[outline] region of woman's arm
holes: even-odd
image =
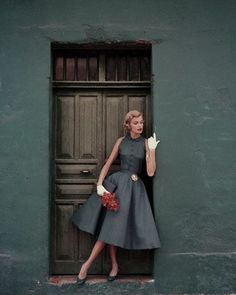
[[[118,154],[119,146],[121,142],[124,137],[119,137],[121,138],[118,138],[109,157],[107,161],[101,170],[97,184],[98,185],[102,185],[103,181],[105,178],[108,172],[111,165],[116,158],[117,158]]]
[[[156,160],[155,153],[155,149],[149,149],[148,144],[148,140],[146,139],[145,138],[146,155],[146,164],[147,172],[148,176],[153,176],[155,172],[157,167],[156,166]]]

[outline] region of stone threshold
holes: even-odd
[[[148,275],[118,275],[116,280],[113,282],[125,283],[140,283],[138,284],[154,283],[154,280],[152,276]],[[76,284],[77,279],[77,275],[54,275],[49,277],[48,282],[49,284],[54,285],[60,286],[66,284]],[[88,279],[86,280],[86,284],[106,283],[107,282],[107,275],[88,275]],[[112,282],[108,282],[111,283],[113,283]]]

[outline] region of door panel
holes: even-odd
[[[75,129],[74,122],[74,111],[75,97],[73,96],[59,96],[56,102],[57,106],[57,110],[56,114],[57,118],[57,138],[56,153],[58,158],[73,158],[74,156],[74,127]]]
[[[122,93],[113,94],[105,93],[104,94],[105,118],[106,127],[105,140],[105,157],[108,158],[112,150],[114,144],[117,138],[123,136],[123,131],[121,128],[122,121],[127,109],[127,98],[126,94]]]
[[[56,167],[56,174],[57,182],[67,183],[76,182],[89,182],[90,180],[87,176],[89,173],[90,178],[95,180],[97,175],[97,165],[95,164],[58,164]]]
[[[73,274],[78,273],[82,263],[87,259],[96,240],[92,235],[77,229],[69,220],[74,210],[83,204],[96,188],[96,183],[101,169],[109,156],[117,138],[124,135],[123,124],[124,115],[131,109],[137,109],[144,112],[146,128],[144,132],[145,137],[150,127],[148,121],[150,98],[148,90],[121,89],[91,91],[71,90],[60,89],[55,91],[54,96],[55,113],[54,118],[55,147],[54,156],[54,181],[52,228],[52,274]],[[118,247],[117,252],[120,268],[120,273],[127,274],[147,274],[151,272],[152,266],[152,250],[125,250]],[[89,274],[107,274],[110,269],[110,258],[107,246],[102,253],[94,262],[89,270]],[[119,169],[119,159],[117,159],[110,168],[109,173]]]
[[[99,134],[97,132],[98,125],[97,118],[99,114],[99,110],[101,103],[101,99],[100,95],[96,94],[78,94],[76,98],[76,111],[75,109],[76,117],[76,131],[75,135],[76,141],[76,158],[87,159],[94,159],[98,160],[98,151],[99,153],[98,138]]]
[[[147,95],[128,95],[128,98],[129,110],[135,109],[139,111],[142,111],[144,114],[145,119],[147,118],[148,114],[148,109],[146,108],[147,100]]]
[[[68,240],[73,240],[73,229],[70,225],[69,219],[71,215],[73,212],[73,205],[71,204],[60,204],[56,206],[56,216],[57,218],[56,223],[57,227],[56,236],[56,260],[72,260],[72,262],[75,258],[74,255],[74,251],[73,244],[71,243],[67,243]]]
[[[85,201],[92,192],[94,187],[92,184],[57,184],[56,187],[57,188],[56,193],[56,197],[59,201],[60,199],[64,200],[68,200],[75,199],[79,200],[82,199]]]

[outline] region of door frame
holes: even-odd
[[[73,91],[88,91],[88,90],[92,91],[101,90],[106,92],[111,91],[133,90],[140,91],[144,90],[149,91],[150,97],[150,110],[148,118],[145,118],[145,120],[150,120],[149,123],[150,130],[152,127],[151,123],[152,121],[152,112],[153,100],[151,80],[150,82],[117,82],[98,81],[100,82],[70,82],[60,81],[60,82],[52,80],[51,87],[51,106],[52,110],[51,115],[51,128],[52,134],[50,144],[52,150],[52,154],[54,153],[56,140],[55,135],[56,137],[56,133],[54,130],[53,125],[55,121],[55,107],[54,90],[64,91],[68,92],[69,88]],[[53,222],[50,220],[50,232],[51,236],[50,247],[50,273],[52,273],[52,246],[53,239],[52,235],[53,231],[52,226]],[[51,179],[51,202],[55,202],[54,201],[54,193],[55,195],[54,186],[54,175]],[[51,158],[51,177],[55,172],[53,166],[54,166],[54,162],[53,155]],[[52,203],[50,204],[51,212],[50,216],[53,217],[52,212],[53,208]],[[151,197],[151,205],[152,207],[153,194]],[[150,274],[154,273],[152,268],[152,270]],[[146,133],[150,133],[149,129]]]

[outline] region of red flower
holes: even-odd
[[[111,193],[107,192],[109,193],[104,192],[101,198],[101,201],[103,205],[104,206],[109,210],[116,211],[120,210],[119,209],[119,203],[118,199],[115,194],[116,193]]]

